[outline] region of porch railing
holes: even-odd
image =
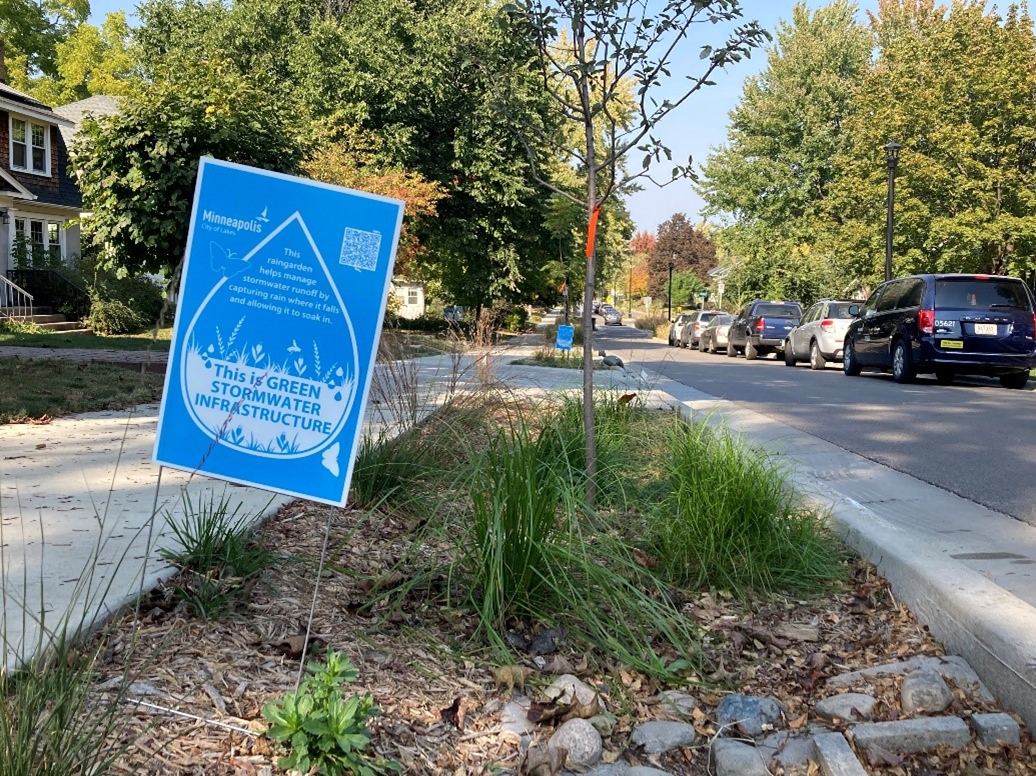
[[[16,269],[9,270],[9,277],[28,290],[37,299],[37,306],[50,306],[54,312],[62,313],[70,319],[77,320],[87,315],[90,308],[90,296],[86,290],[54,269]]]
[[[33,315],[33,308],[34,296],[7,278],[0,275],[0,318],[21,318]]]

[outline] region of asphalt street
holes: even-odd
[[[932,377],[919,377],[914,385],[898,385],[887,375],[872,373],[849,379],[834,362],[821,373],[802,364],[790,369],[772,356],[754,362],[672,347],[651,338],[650,333],[625,326],[598,327],[595,347],[621,356],[632,371],[640,367],[737,404],[982,505],[1036,526],[1036,392],[1007,390],[994,380],[963,378],[952,386],[938,386]]]

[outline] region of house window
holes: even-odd
[[[407,289],[407,306],[415,306],[419,304],[419,289],[412,287]]]
[[[49,132],[47,126],[22,119],[11,117],[11,169],[20,170],[43,174],[49,174]]]
[[[17,216],[14,220],[14,237],[12,254],[16,260],[16,266],[23,268],[47,268],[62,262],[62,250],[60,234],[61,222]]]

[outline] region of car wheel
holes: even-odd
[[[843,360],[843,371],[846,376],[857,376],[861,374],[861,367],[856,358],[855,353],[855,348],[853,340],[847,338],[844,343]]]
[[[672,336],[670,336],[668,340],[668,346],[670,347],[674,347],[674,340]]]
[[[735,358],[738,354],[736,349],[732,343],[728,342],[727,347],[727,357]]]
[[[784,364],[789,367],[794,367],[797,363],[793,353],[792,346],[790,340],[784,342]]]
[[[715,341],[716,340],[710,339],[708,348],[708,352],[712,355],[715,355],[717,352]]]
[[[745,357],[748,360],[753,360],[758,358],[759,352],[750,340],[746,340],[744,351]]]
[[[955,376],[951,370],[941,369],[936,369],[935,374],[936,380],[939,384],[944,386],[952,384]]]
[[[826,366],[826,361],[820,351],[817,343],[814,339],[811,343],[810,352],[810,368],[814,370],[823,370]]]
[[[912,362],[911,352],[908,343],[902,339],[895,343],[892,358],[892,369],[894,382],[904,384],[912,382],[916,374]]]
[[[1029,375],[1028,371],[1016,372],[1000,376],[999,379],[1001,384],[1004,388],[1017,390],[1025,388],[1028,381]]]

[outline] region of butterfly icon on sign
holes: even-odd
[[[337,442],[325,450],[322,455],[322,464],[334,477],[338,477],[340,472],[338,463],[339,449],[339,445]]]
[[[210,245],[210,257],[211,269],[215,272],[221,272],[225,278],[230,278],[235,276],[248,269],[249,263],[243,259],[236,257],[234,253],[223,248],[218,244],[213,241]]]

